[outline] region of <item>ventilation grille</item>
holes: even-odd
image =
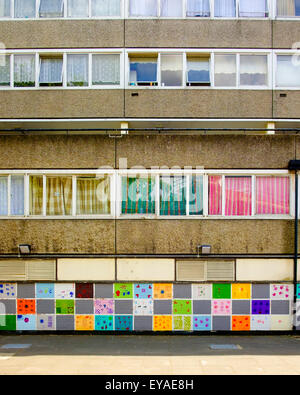
[[[234,261],[201,261],[193,260],[195,261],[188,260],[190,261],[177,261],[176,268],[177,274],[176,281],[235,281],[234,265]]]
[[[31,280],[33,281],[38,280],[42,281],[45,280],[53,280],[53,282],[56,278],[55,262],[53,261],[45,261],[41,262],[37,261],[31,261],[33,262],[28,262],[27,267],[27,280]]]
[[[25,281],[26,279],[26,265],[24,261],[0,261],[0,280],[3,281]]]
[[[215,262],[210,261],[212,262],[207,262],[207,271],[206,280],[209,281],[233,281],[235,280],[234,269],[234,262],[230,261],[213,261]]]
[[[206,262],[196,261],[177,261],[177,280],[182,281],[205,281],[205,266]]]
[[[56,266],[55,261],[40,261],[36,260],[28,261],[22,260],[18,261],[14,260],[8,260],[4,261],[0,261],[0,281],[56,281]]]

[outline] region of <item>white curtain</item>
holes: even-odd
[[[120,0],[92,0],[92,16],[95,17],[115,16],[119,16],[121,15],[120,6]]]
[[[8,186],[7,177],[0,177],[0,215],[8,215]]]
[[[22,176],[12,176],[11,179],[11,214],[14,215],[23,215],[24,213],[24,177]]]
[[[107,85],[105,84],[114,85],[120,85],[120,55],[110,55],[104,54],[102,55],[93,55],[92,68],[92,77],[93,85]]]
[[[40,75],[39,82],[42,83],[62,83],[62,79],[63,61],[62,59],[48,58],[50,59],[41,59],[40,62]]]
[[[187,16],[192,17],[209,17],[210,15],[210,0],[188,0],[187,3]]]
[[[281,55],[277,57],[277,65],[276,82],[276,86],[281,87],[300,87],[300,66],[293,63],[293,57],[288,55]]]
[[[216,53],[215,58],[215,64],[214,68],[215,74],[215,86],[228,87],[232,86],[236,86],[236,55],[223,55],[219,54],[218,56]]]
[[[10,84],[10,56],[4,55],[0,55],[0,84],[1,86],[5,86]]]
[[[0,17],[9,17],[10,15],[10,0],[0,0]]]
[[[183,59],[182,55],[162,55],[161,58],[161,80],[162,86],[181,86],[182,84],[182,75],[183,63]]]
[[[240,0],[239,16],[244,17],[265,17],[267,12],[268,12],[267,7],[267,0]]]
[[[89,4],[88,0],[68,0],[68,16],[71,17],[81,17],[83,18],[88,17],[89,13],[88,8],[89,8]]]
[[[18,18],[34,18],[35,16],[35,10],[36,0],[15,0],[15,17]]]
[[[236,0],[215,0],[214,7],[214,16],[217,17],[235,17],[236,15]]]
[[[39,8],[40,17],[58,17],[63,16],[63,0],[40,0],[40,10]]]
[[[68,85],[71,86],[77,85],[78,86],[87,86],[88,84],[88,55],[68,55],[67,60],[67,77]]]
[[[145,17],[150,16],[157,16],[157,0],[130,0],[130,16],[134,16],[138,17],[139,16]]]
[[[15,55],[14,58],[14,79],[15,83],[34,83],[35,79],[35,56],[33,55]]]
[[[240,85],[254,85],[259,86],[267,85],[268,81],[267,80],[268,69],[267,62],[267,55],[241,55],[240,60]]]
[[[296,15],[296,9],[295,2],[298,0],[277,0],[277,16],[282,17],[288,16],[292,16],[291,17]]]
[[[164,17],[182,17],[182,0],[161,0],[161,16]]]

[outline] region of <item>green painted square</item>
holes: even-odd
[[[0,330],[5,331],[16,331],[16,315],[4,315],[0,316]]]
[[[231,284],[213,284],[213,299],[231,299]]]
[[[174,300],[173,301],[173,314],[176,315],[187,315],[192,314],[192,301],[190,300],[180,300],[176,299]]]
[[[191,316],[174,316],[173,318],[174,326],[174,330],[179,330],[190,331],[191,329]]]
[[[56,314],[74,314],[74,300],[56,300]]]
[[[118,284],[114,284],[114,298],[119,299],[132,299],[133,297],[133,284],[129,283],[116,283]]]

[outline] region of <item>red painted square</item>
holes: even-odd
[[[250,316],[232,316],[232,330],[235,331],[250,331]]]
[[[85,298],[92,299],[93,297],[93,284],[87,283],[77,283],[76,286],[76,298]]]
[[[17,302],[17,314],[22,315],[32,314],[36,314],[36,303],[34,299],[18,299]]]

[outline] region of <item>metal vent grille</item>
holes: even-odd
[[[234,268],[234,262],[230,261],[210,261],[212,262],[207,262],[207,275],[206,280],[209,281],[234,281],[235,277]]]
[[[27,262],[27,280],[33,280],[31,281],[40,280],[38,281],[48,280],[55,281],[56,279],[55,261],[30,261],[32,262]]]
[[[25,281],[26,279],[26,265],[24,261],[0,261],[0,281]]]
[[[56,266],[55,261],[40,261],[10,260],[6,260],[4,261],[0,261],[0,281],[56,281]]]
[[[177,261],[177,280],[180,281],[205,281],[205,266],[206,262],[204,261]]]
[[[235,276],[234,261],[218,261],[190,260],[185,261],[176,261],[176,277],[177,281],[235,281]]]

